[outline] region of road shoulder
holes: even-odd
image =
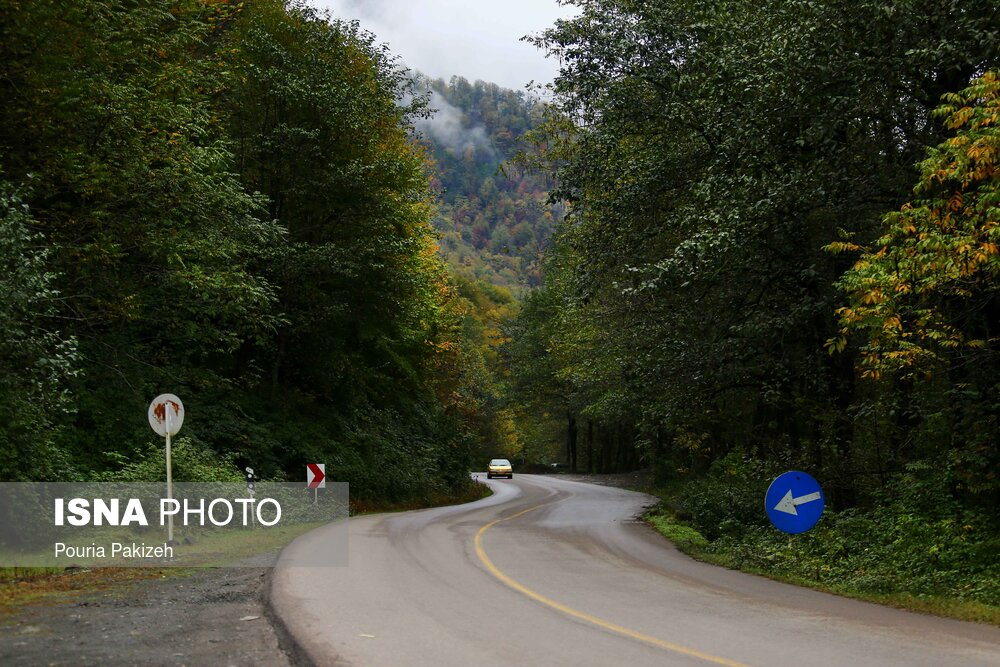
[[[299,665],[285,649],[280,630],[274,629],[267,615],[265,597],[269,580],[269,568],[204,569],[188,573],[168,573],[161,578],[114,584],[100,591],[79,592],[26,605],[0,617],[0,665],[67,665],[90,664],[121,665],[149,664],[166,665]]]

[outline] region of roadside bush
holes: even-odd
[[[909,594],[919,597],[942,596],[1000,606],[1000,537],[992,527],[992,517],[961,509],[948,487],[947,475],[937,466],[916,463],[894,479],[878,494],[879,502],[869,510],[854,508],[839,513],[828,510],[815,528],[805,534],[790,536],[746,517],[738,530],[718,529],[739,518],[739,513],[727,513],[706,498],[726,496],[726,488],[716,479],[696,485],[695,494],[687,494],[691,507],[708,512],[705,516],[691,518],[694,525],[718,527],[705,550],[745,568],[819,582],[836,590],[876,594]],[[731,485],[730,499],[746,502],[744,480],[750,475],[729,475],[744,482]]]
[[[738,451],[734,451],[713,464],[707,476],[686,484],[676,504],[677,515],[680,519],[689,521],[701,534],[711,540],[724,536],[737,537],[751,527],[767,525],[767,518],[763,508],[763,497],[770,482],[777,473],[774,465],[749,457]]]
[[[231,457],[218,455],[198,440],[188,437],[179,437],[171,443],[172,478],[177,482],[238,482],[244,479]],[[115,459],[122,465],[118,471],[97,473],[91,481],[106,482],[153,482],[165,480],[165,447],[163,442],[150,443],[140,453],[139,457],[129,461],[122,455],[115,455]]]

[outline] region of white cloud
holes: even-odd
[[[494,152],[483,126],[479,125],[471,128],[464,127],[462,122],[463,112],[446,101],[441,95],[433,91],[430,101],[430,106],[437,111],[429,118],[417,118],[414,124],[417,130],[435,140],[435,142],[448,148],[460,156],[470,145],[478,151],[483,151],[493,156]]]
[[[334,16],[343,19],[358,19],[363,27],[371,31],[409,66],[435,78],[447,79],[454,74],[471,80],[482,79],[508,88],[521,89],[530,81],[549,84],[558,71],[558,63],[530,44],[520,41],[521,36],[537,33],[552,25],[556,19],[577,13],[577,8],[560,5],[554,0],[310,0],[321,7],[330,9]]]

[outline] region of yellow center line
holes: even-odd
[[[512,589],[534,600],[572,617],[635,640],[673,652],[727,667],[749,667],[744,664],[666,641],[632,630],[578,610],[544,596],[513,579],[500,570],[487,555],[482,545],[482,537],[490,528],[499,523],[512,520],[530,512],[555,503],[550,502],[534,506],[512,515],[489,522],[479,529],[474,539],[475,551],[481,562],[493,576]]]

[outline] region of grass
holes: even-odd
[[[350,515],[355,515],[407,511],[468,503],[490,496],[492,492],[485,484],[477,482],[469,486],[466,491],[458,494],[432,493],[422,498],[399,502],[391,502],[367,499],[352,499],[350,503]]]
[[[658,532],[677,546],[679,550],[697,560],[779,581],[851,598],[919,613],[924,613],[966,621],[983,623],[1000,626],[1000,606],[941,595],[927,595],[904,592],[878,593],[862,590],[844,583],[830,583],[791,574],[776,568],[768,569],[748,565],[735,554],[713,550],[713,544],[695,528],[679,520],[671,508],[676,505],[676,498],[685,491],[684,485],[679,482],[667,487],[654,487],[648,484],[626,484],[626,488],[649,494],[660,499],[660,504],[647,512],[644,518]]]
[[[649,524],[686,554],[698,560],[731,569],[738,570],[780,581],[842,596],[915,612],[931,614],[966,621],[978,622],[1000,626],[1000,606],[942,596],[915,595],[908,593],[871,593],[844,584],[832,585],[815,580],[792,575],[779,571],[747,566],[732,554],[709,551],[710,542],[694,528],[678,521],[668,510],[661,506],[648,511],[644,518]]]
[[[125,589],[136,582],[171,577],[187,576],[207,567],[216,567],[261,554],[278,550],[298,536],[323,524],[316,522],[276,527],[266,530],[217,531],[213,533],[200,533],[194,545],[178,545],[177,549],[182,549],[178,557],[179,564],[168,567],[107,567],[85,568],[39,567],[0,568],[0,622],[21,607],[32,604],[59,603],[104,590]]]
[[[669,540],[679,547],[693,550],[708,546],[708,540],[692,527],[677,523],[665,515],[652,514],[647,517],[647,521],[652,524],[654,528]]]
[[[112,559],[110,555],[95,559],[84,557],[67,559],[74,569],[145,567],[213,567],[230,565],[251,557],[279,550],[301,534],[327,523],[327,521],[308,522],[284,524],[262,529],[224,529],[204,527],[179,528],[175,533],[174,557],[168,563],[147,561],[134,563],[123,557]],[[113,541],[126,544],[134,542],[156,547],[165,543],[165,535],[161,533],[154,536],[144,534],[102,533],[90,532],[87,540],[108,548]],[[0,569],[0,581],[9,578],[25,580],[63,572],[64,567],[46,565],[37,567],[6,568]],[[46,563],[51,560],[51,546],[34,553],[31,562]],[[11,562],[15,558],[0,554],[0,561]],[[28,554],[19,552],[17,559],[28,559]]]
[[[191,570],[176,568],[112,568],[69,570],[58,568],[0,568],[0,623],[25,605],[67,601],[100,591],[129,586],[136,582],[173,576],[184,576],[190,574]]]

